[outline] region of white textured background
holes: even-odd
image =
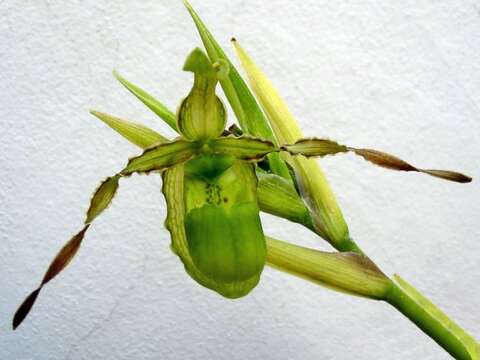
[[[388,305],[336,293],[269,269],[251,295],[231,302],[196,284],[186,275],[179,260],[170,252],[168,232],[162,228],[166,210],[158,177],[135,176],[123,183],[112,207],[94,224],[72,265],[44,289],[27,321],[14,333],[10,331],[11,318],[18,304],[38,284],[55,252],[80,228],[91,193],[101,179],[117,171],[137,150],[86,112],[91,107],[145,123],[171,136],[166,126],[121,87],[110,74],[113,67],[173,108],[189,89],[192,76],[180,70],[187,52],[201,43],[180,1],[6,1],[0,1],[0,157],[2,173],[0,180],[0,359],[449,359],[444,351]],[[478,225],[480,210],[480,3],[476,1],[317,1],[262,0],[198,1],[192,3],[233,58],[228,39],[234,34],[279,88],[308,135],[328,136],[354,146],[368,146],[392,152],[420,166],[456,169],[471,175],[477,180],[468,185],[453,184],[417,174],[391,173],[348,155],[322,161],[340,201],[354,238],[388,275],[396,271],[421,290],[470,333],[480,338],[480,265],[480,231]],[[265,232],[324,250],[329,247],[301,227],[264,215]]]

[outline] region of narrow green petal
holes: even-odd
[[[267,241],[267,264],[281,270],[333,289],[351,294],[376,299],[384,299],[391,286],[391,282],[378,268],[375,264],[364,255],[351,252],[347,253],[332,253],[320,251],[303,247],[266,237]]]
[[[478,360],[480,357],[480,345],[477,341],[454,322],[434,304],[398,275],[394,275],[394,285],[389,293],[386,300],[406,316],[454,357],[463,360]]]
[[[157,100],[152,96],[137,86],[128,81],[115,71],[114,70],[113,74],[121,84],[141,101],[151,110],[156,114],[170,126],[173,130],[177,131],[176,118],[175,114],[171,112],[168,108]]]
[[[130,159],[126,167],[121,171],[120,175],[129,175],[136,172],[138,173],[163,170],[169,167],[192,158],[198,149],[198,143],[184,140],[176,140],[176,141],[155,146],[146,150],[140,155]]]
[[[324,174],[315,160],[296,157],[292,157],[289,161],[295,172],[297,180],[302,196],[309,206],[317,232],[339,250],[358,250],[350,238],[347,226],[333,192],[330,187]],[[292,144],[303,137],[299,126],[285,103],[271,83],[241,47],[234,41],[235,48],[249,80],[250,84],[265,112],[272,127],[276,137],[281,144]]]
[[[213,139],[208,142],[209,149],[215,153],[226,154],[233,155],[239,159],[250,160],[259,160],[269,153],[280,150],[274,146],[272,142],[247,136],[237,137],[230,136],[228,137],[222,137],[217,139]]]
[[[325,139],[317,139],[301,139],[290,145],[284,145],[284,147],[290,154],[295,155],[299,154],[308,157],[312,156],[319,157],[345,152],[349,151],[347,147],[343,145],[338,144],[337,142]]]
[[[85,223],[89,224],[106,209],[110,204],[116,193],[118,186],[120,176],[116,175],[105,179],[95,192],[91,200],[90,206],[87,212]]]
[[[140,147],[145,149],[155,144],[168,142],[168,139],[155,131],[143,125],[125,120],[119,118],[102,112],[92,110],[90,113],[102,121],[132,143]]]
[[[183,1],[195,24],[212,63],[219,61],[223,61],[227,63],[229,67],[228,76],[219,79],[224,92],[234,112],[243,131],[249,134],[272,141],[278,145],[274,135],[263,113],[253,95],[244,81],[223,50],[192,7],[187,0]],[[268,155],[269,163],[272,171],[277,174],[291,181],[290,175],[287,167],[277,153]]]

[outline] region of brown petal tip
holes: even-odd
[[[36,300],[41,288],[37,288],[39,289],[34,290],[23,302],[17,310],[14,316],[12,324],[13,330],[14,330],[21,324],[28,314],[33,306]]]
[[[441,178],[447,180],[460,183],[469,183],[472,181],[472,177],[457,172],[444,170],[439,170],[427,169],[421,171],[430,175]]]

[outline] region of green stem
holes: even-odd
[[[463,360],[473,360],[478,359],[479,353],[479,345],[471,336],[466,333],[456,324],[451,320],[432,303],[410,285],[403,280],[399,276],[394,276],[394,282],[392,282],[392,286],[385,299],[388,303],[394,307],[422,330],[426,334],[456,359]]]
[[[335,248],[337,250],[341,252],[354,252],[360,254],[365,255],[359,246],[348,236],[343,239],[343,241],[339,242],[334,245],[332,244]]]

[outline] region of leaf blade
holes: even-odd
[[[168,142],[168,139],[157,132],[141,124],[128,121],[99,111],[91,110],[90,113],[99,119],[111,128],[117,132],[133,144],[145,149],[155,144]]]
[[[144,90],[130,82],[126,79],[121,76],[117,71],[112,71],[117,80],[129,91],[135,96],[143,103],[152,111],[156,114],[170,126],[173,130],[177,131],[176,118],[175,114],[171,112],[168,108]]]

